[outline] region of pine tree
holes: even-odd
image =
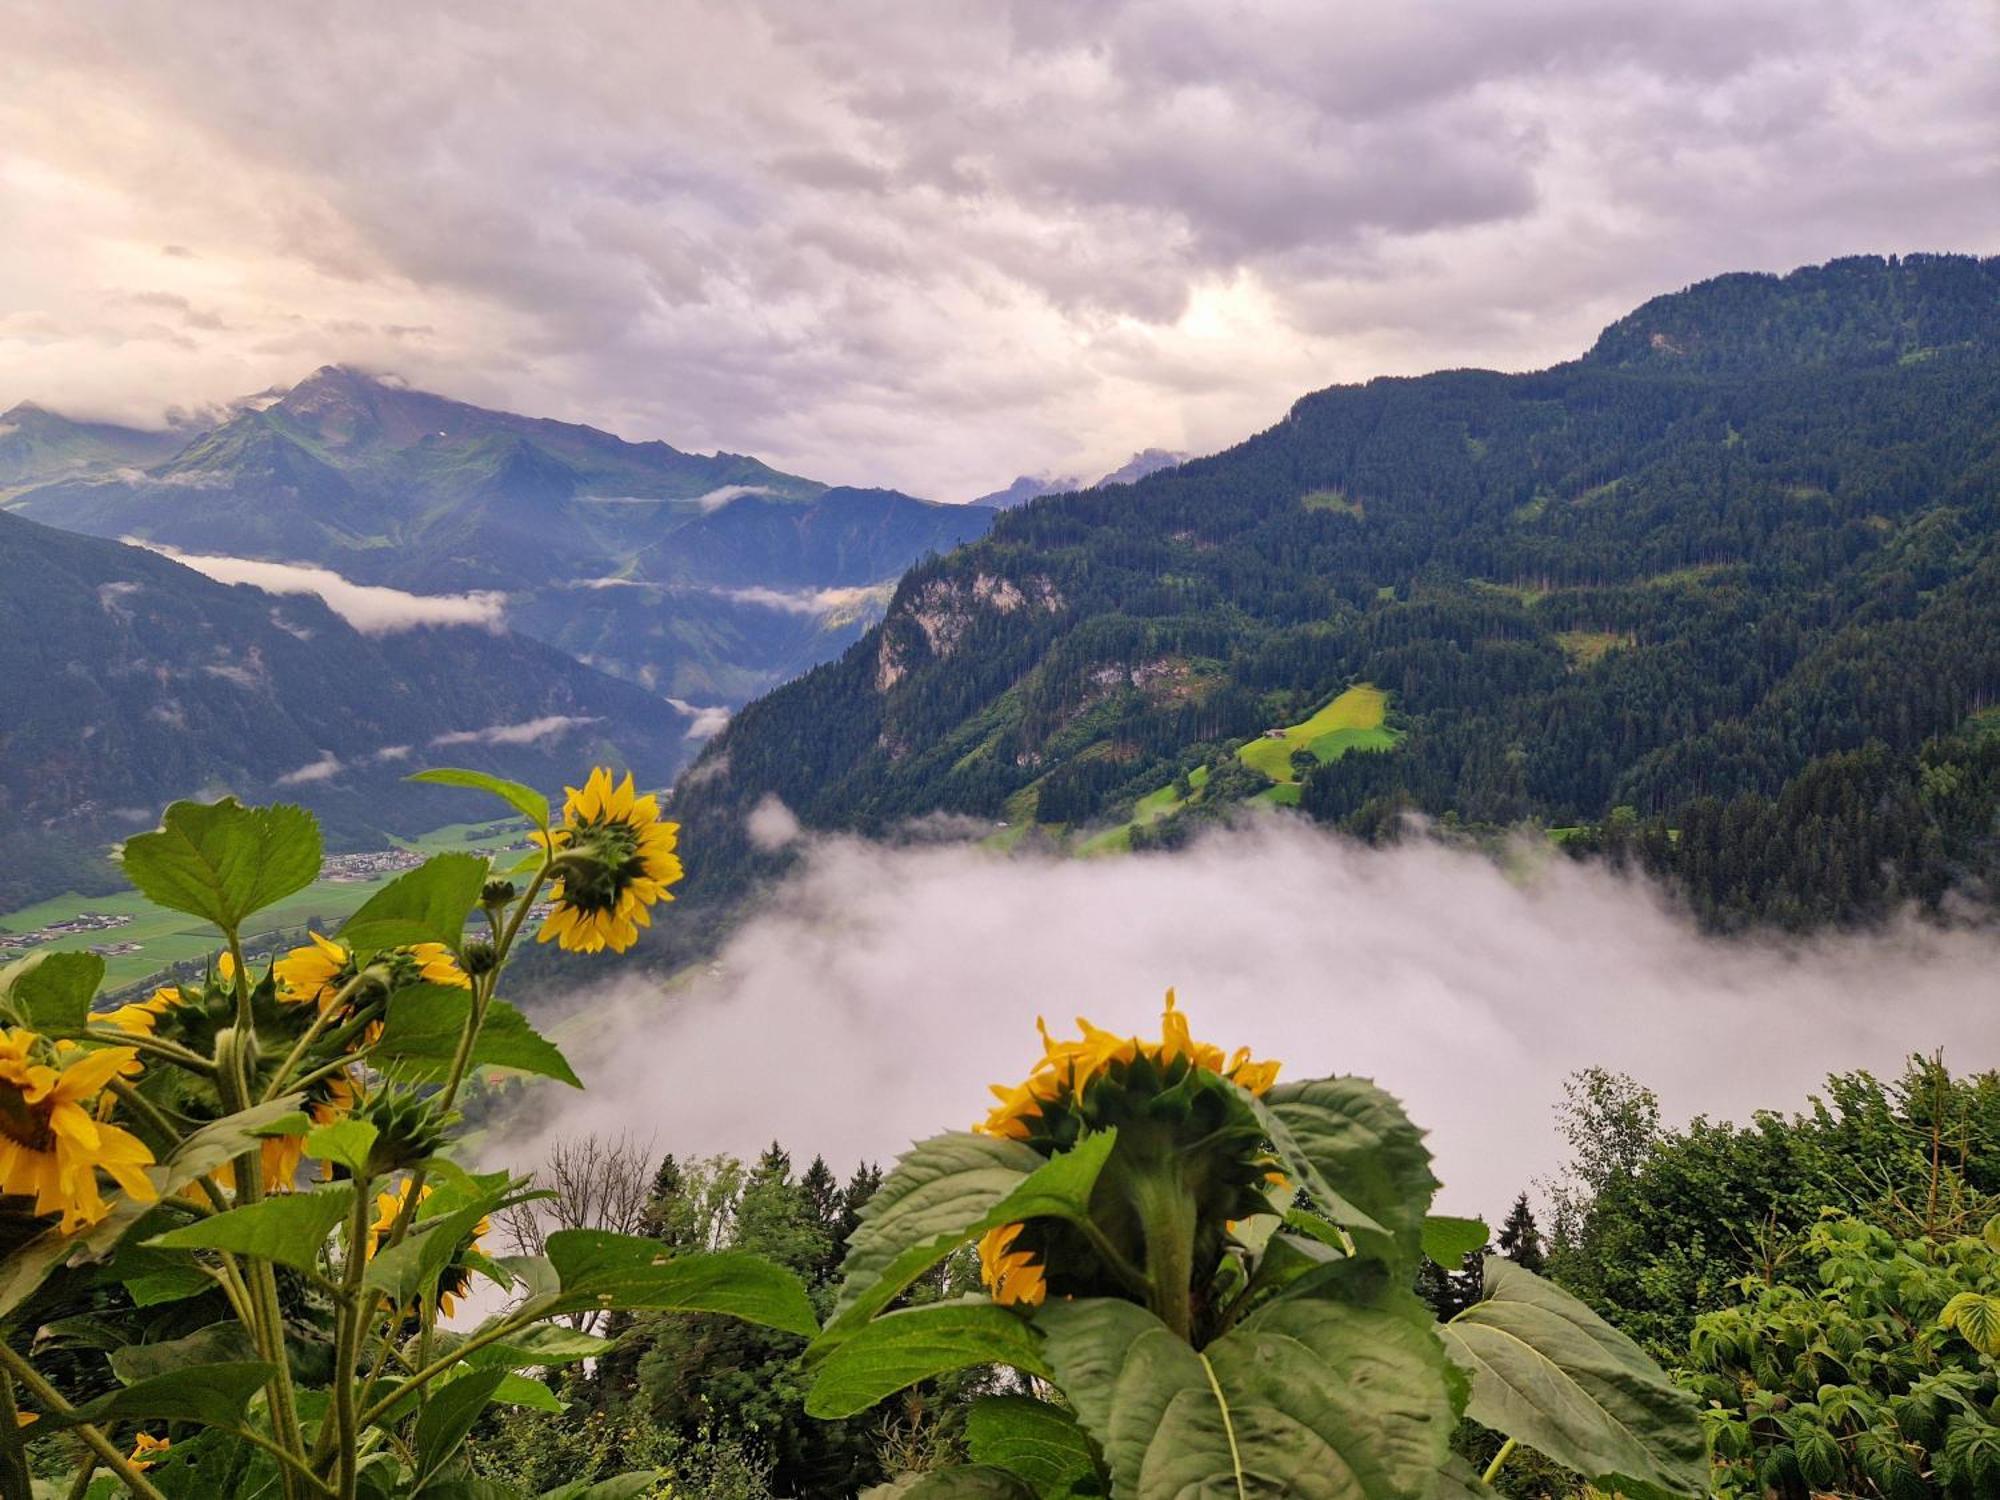
[[[1523,1192],[1517,1198],[1498,1236],[1499,1252],[1526,1270],[1539,1275],[1544,1270],[1546,1261],[1540,1233],[1530,1206],[1527,1194]]]

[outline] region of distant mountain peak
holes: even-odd
[[[1075,492],[1117,484],[1131,483],[1154,472],[1186,462],[1191,455],[1152,447],[1134,453],[1126,463],[1092,483],[1077,476],[1061,476],[1046,474],[1017,476],[1006,488],[976,497],[969,504],[1009,510],[1045,495]]]

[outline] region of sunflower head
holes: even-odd
[[[276,982],[278,999],[289,1004],[315,1004],[322,1012],[331,1007],[342,988],[357,974],[353,956],[346,947],[315,932],[308,932],[309,942],[292,949],[272,965],[272,973]]]
[[[1134,1267],[1159,1259],[1162,1217],[1179,1224],[1174,1273],[1203,1285],[1220,1263],[1233,1222],[1267,1212],[1275,1164],[1245,1093],[1261,1096],[1274,1082],[1279,1065],[1197,1041],[1168,991],[1159,1041],[1119,1036],[1079,1019],[1080,1037],[1058,1040],[1043,1026],[1043,1056],[1026,1081],[993,1088],[999,1102],[976,1130],[1024,1143],[1046,1157],[1069,1149],[1090,1133],[1115,1129],[1118,1138],[1090,1202],[1094,1230]],[[997,1301],[1034,1304],[1048,1295],[1122,1295],[1126,1289],[1083,1231],[1058,1219],[1041,1219],[1001,1227],[980,1242],[982,1277]]]
[[[583,788],[568,788],[562,823],[545,836],[559,876],[551,889],[554,907],[537,936],[539,941],[556,940],[564,950],[582,952],[623,951],[636,943],[639,928],[650,925],[650,907],[672,897],[668,888],[682,879],[682,866],[675,852],[679,825],[661,820],[657,799],[636,793],[631,774],[615,784],[609,768],[593,769]]]
[[[455,1312],[455,1298],[465,1295],[470,1285],[472,1270],[471,1260],[481,1254],[481,1241],[490,1230],[490,1220],[482,1217],[470,1233],[453,1249],[451,1258],[439,1275],[433,1295],[438,1309],[448,1318]],[[379,1250],[405,1210],[413,1179],[405,1176],[395,1188],[378,1194],[376,1198],[377,1216],[373,1223],[367,1249],[370,1259]],[[433,1189],[427,1184],[417,1197],[419,1207],[432,1196]]]
[[[137,1055],[132,1047],[55,1048],[33,1032],[12,1028],[0,1037],[0,1195],[31,1198],[36,1215],[61,1215],[61,1232],[72,1234],[101,1220],[110,1211],[97,1184],[100,1169],[136,1200],[153,1202],[158,1194],[143,1169],[155,1159],[141,1140],[110,1121],[98,1096],[114,1079],[133,1071]]]

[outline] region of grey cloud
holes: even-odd
[[[1724,269],[1776,269],[1857,250],[2000,249],[2000,22],[1986,0],[1712,0],[1327,6],[1319,0],[1224,8],[1188,0],[944,0],[913,27],[903,4],[592,0],[566,15],[459,4],[171,13],[125,0],[103,24],[14,0],[0,128],[30,171],[0,183],[0,275],[20,311],[0,316],[0,365],[36,387],[1,393],[122,417],[217,403],[334,358],[393,369],[457,396],[760,457],[830,481],[890,483],[943,497],[981,493],[1028,469],[1099,473],[1141,446],[1211,449],[1276,419],[1300,393],[1334,381],[1471,363],[1527,368],[1578,353],[1604,322],[1657,292]],[[146,281],[215,322],[197,338],[98,293],[100,259],[130,245],[199,246],[201,259],[148,258]]]

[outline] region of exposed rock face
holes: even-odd
[[[904,624],[914,625],[932,658],[945,661],[954,654],[982,609],[1006,616],[1027,608],[1057,613],[1066,603],[1049,578],[1037,575],[1021,582],[981,572],[969,581],[941,577],[924,583],[911,600],[889,618],[879,638],[875,678],[877,693],[888,693],[909,673],[914,642]]]

